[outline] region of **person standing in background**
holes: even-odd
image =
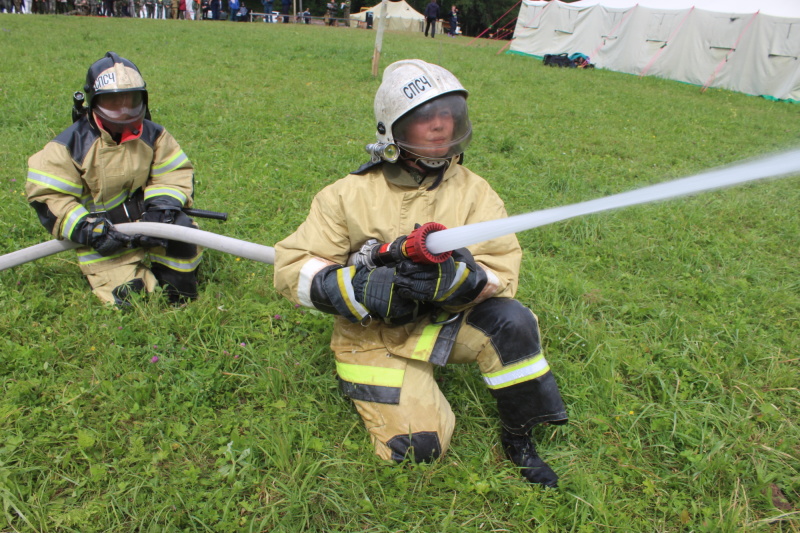
[[[326,7],[325,21],[325,25],[336,26],[336,20],[335,20],[337,9],[337,5],[335,1],[331,0],[331,1],[327,2]]]
[[[265,15],[264,20],[265,23],[273,23],[273,18],[272,14],[273,10],[273,0],[261,0]]]
[[[429,29],[431,30],[431,38],[435,38],[435,28],[436,22],[439,17],[439,6],[436,0],[431,0],[431,2],[426,6],[424,15],[426,19],[425,36],[427,38]]]
[[[451,37],[455,37],[457,33],[458,25],[458,15],[457,17],[458,11],[456,5],[451,5],[451,11],[449,15],[449,25],[450,27],[448,32]]]
[[[282,0],[282,7],[283,21],[284,23],[288,23],[290,17],[289,16],[291,12],[292,1],[290,0]]]
[[[350,0],[345,0],[342,4],[343,9],[343,13],[342,17],[344,20],[344,24],[346,27],[350,27],[350,15],[351,9]]]

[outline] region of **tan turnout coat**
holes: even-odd
[[[456,227],[507,216],[503,202],[486,181],[463,166],[453,163],[445,173],[440,184],[431,190],[435,177],[428,177],[420,185],[397,164],[383,164],[372,168],[362,175],[351,174],[327,187],[316,195],[307,218],[294,233],[276,245],[274,284],[278,291],[296,303],[313,308],[309,293],[313,276],[327,266],[333,264],[344,265],[352,253],[356,251],[371,237],[385,243],[412,232],[416,223],[439,222],[448,227]],[[419,349],[423,331],[431,322],[430,317],[402,326],[389,326],[375,319],[366,327],[337,315],[330,346],[336,353],[369,351],[385,346],[387,351],[396,356],[424,360],[430,355]],[[513,297],[517,288],[521,251],[516,237],[512,234],[468,247],[478,264],[487,271],[489,282],[480,298],[497,297]]]
[[[57,239],[70,238],[78,223],[93,213],[110,210],[127,200],[134,191],[142,187],[145,200],[164,195],[173,198],[186,207],[192,206],[193,180],[193,166],[171,134],[162,126],[145,119],[140,135],[117,144],[106,131],[98,128],[83,117],[30,158],[26,188],[28,201],[45,204],[53,218],[51,232]],[[88,247],[82,247],[77,250],[80,266],[85,275],[100,272],[122,265],[142,261],[146,252],[141,249],[127,249],[109,257],[103,257]]]

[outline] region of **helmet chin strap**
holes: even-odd
[[[415,160],[415,163],[424,168],[431,170],[437,170],[449,164],[450,160],[421,158]]]
[[[401,158],[407,162],[426,171],[435,171],[448,167],[452,158],[427,158],[411,152],[406,149],[402,149]]]

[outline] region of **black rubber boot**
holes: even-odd
[[[152,272],[161,286],[162,286],[170,304],[174,304],[179,305],[198,298],[197,280],[197,270],[188,272],[179,272],[159,263],[153,263],[151,267]]]
[[[509,459],[515,464],[521,468],[520,472],[523,477],[531,483],[553,488],[557,488],[558,476],[538,454],[528,435],[515,435],[503,429],[501,436],[501,442],[504,450]]]

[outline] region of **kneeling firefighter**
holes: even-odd
[[[84,89],[88,106],[83,111],[73,112],[74,123],[29,159],[26,188],[28,200],[37,213],[41,224],[58,239],[68,239],[83,245],[77,251],[80,268],[96,295],[104,301],[124,305],[131,292],[152,291],[161,284],[173,303],[197,297],[196,271],[203,253],[196,245],[142,236],[129,236],[115,230],[113,224],[139,221],[167,223],[190,227],[197,227],[181,209],[193,205],[193,167],[177,142],[163,127],[149,120],[148,93],[144,79],[135,64],[109,51],[105,56],[89,66]]]
[[[555,488],[559,477],[539,456],[529,437],[533,426],[544,423],[563,424],[568,418],[556,382],[544,355],[536,316],[514,298],[522,253],[514,234],[453,251],[451,258],[437,264],[418,264],[397,253],[413,234],[416,223],[434,221],[450,228],[508,216],[502,201],[486,181],[460,164],[472,133],[466,105],[467,91],[449,70],[419,60],[403,60],[388,66],[374,100],[378,143],[367,146],[373,160],[317,193],[306,220],[294,233],[276,245],[275,287],[293,302],[337,315],[331,342],[342,392],[352,399],[371,436],[377,455],[384,459],[426,461],[438,458],[448,450],[455,423],[453,411],[434,379],[434,366],[476,362],[487,386],[497,402],[503,450],[529,482]],[[396,259],[378,264],[371,260],[376,249]]]

